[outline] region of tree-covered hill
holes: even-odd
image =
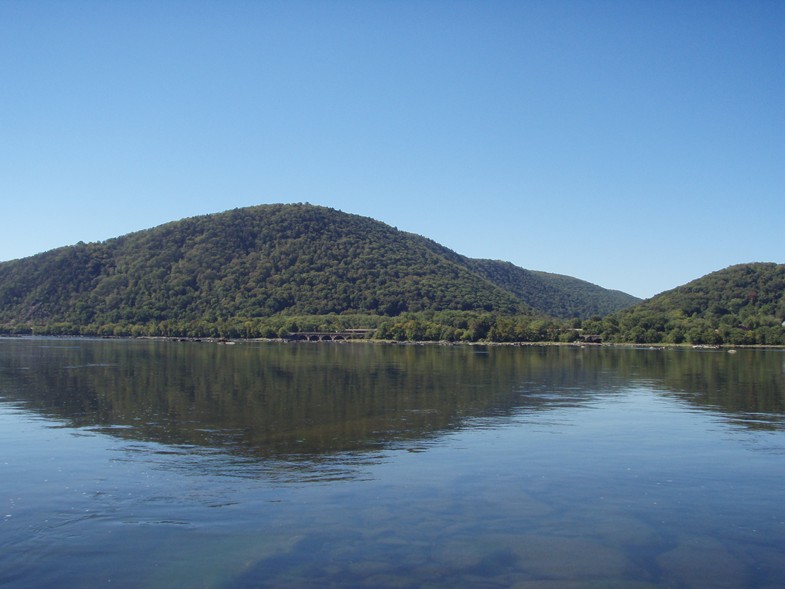
[[[605,340],[649,343],[736,344],[785,344],[785,265],[772,263],[751,263],[731,266],[660,294],[640,304],[600,320],[584,322],[584,329],[602,334]]]
[[[492,260],[471,260],[471,267],[489,280],[515,295],[528,304],[550,316],[562,318],[585,318],[594,315],[603,316],[632,306],[640,302],[638,298],[623,292],[605,289],[594,284],[569,276],[523,269],[508,262]]]
[[[0,264],[0,324],[141,325],[167,321],[213,323],[241,318],[357,313],[379,316],[396,316],[406,312],[470,311],[503,314],[535,314],[534,306],[554,315],[595,314],[630,303],[596,286],[583,297],[573,284],[563,293],[553,284],[549,290],[537,282],[538,292],[526,293],[525,282],[496,278],[487,268],[494,263],[472,261],[428,239],[396,229],[372,219],[311,205],[266,205],[185,219],[99,243],[79,244]],[[548,300],[561,301],[558,306],[547,306]],[[507,274],[516,274],[506,266]]]

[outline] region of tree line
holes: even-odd
[[[395,317],[363,314],[287,315],[259,318],[235,317],[213,321],[199,320],[163,320],[139,324],[125,323],[103,323],[75,324],[66,322],[1,324],[0,333],[8,335],[64,335],[139,337],[225,338],[234,339],[284,338],[292,333],[313,331],[338,332],[350,329],[368,329],[368,339],[406,342],[422,341],[429,342],[554,342],[568,343],[599,339],[607,343],[721,345],[785,345],[785,328],[777,318],[759,317],[743,326],[726,321],[715,321],[698,317],[686,317],[677,312],[667,314],[639,313],[622,317],[617,315],[568,320],[526,315],[503,315],[479,312],[442,311],[438,312],[407,312]]]

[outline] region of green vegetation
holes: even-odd
[[[616,313],[584,319],[556,319],[530,315],[505,316],[491,313],[467,314],[446,312],[399,317],[383,323],[377,331],[381,338],[395,340],[426,340],[520,342],[573,342],[597,336],[603,342],[649,344],[739,345],[785,345],[785,266],[771,263],[755,263],[734,266],[711,274]]]
[[[371,219],[311,205],[269,205],[186,219],[103,242],[65,247],[28,258],[0,264],[0,325],[5,332],[204,336],[267,337],[297,326],[381,327],[385,318],[418,317],[418,321],[433,322],[433,313],[456,311],[462,320],[449,319],[444,327],[454,327],[462,340],[467,333],[485,333],[465,326],[478,314],[502,317],[586,316],[608,312],[634,303],[636,299],[570,278],[528,272],[506,263],[470,260],[426,238],[401,231]]]
[[[785,265],[747,264],[722,270],[636,305],[639,299],[570,277],[526,270],[506,262],[468,259],[424,237],[404,232],[371,219],[311,205],[268,205],[187,219],[103,242],[61,248],[24,259],[0,263],[0,333],[253,338],[278,337],[295,331],[337,331],[360,328],[373,330],[368,337],[402,341],[577,341],[591,335],[608,342],[718,344],[785,344]]]
[[[603,316],[639,303],[640,299],[619,291],[609,290],[579,279],[567,276],[522,269],[508,262],[489,260],[471,260],[471,267],[479,274],[517,296],[533,307],[550,316],[560,318],[585,318],[595,315]]]
[[[740,264],[713,273],[657,296],[634,307],[603,318],[596,317],[582,323],[585,332],[600,334],[605,341],[644,343],[686,343],[698,345],[785,345],[785,266],[771,263]]]

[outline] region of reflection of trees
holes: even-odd
[[[516,387],[530,372],[546,370],[546,355],[532,351],[523,362],[473,349],[355,345],[310,345],[224,346],[141,341],[82,341],[58,342],[35,340],[5,342],[6,352],[0,360],[4,395],[47,415],[66,420],[76,427],[114,426],[111,434],[170,443],[224,447],[243,454],[279,455],[328,453],[375,448],[394,442],[425,438],[458,425],[463,417],[507,414],[522,403]],[[567,372],[559,373],[557,381],[569,376]],[[542,405],[542,400],[531,400],[532,406]]]
[[[761,426],[785,413],[782,353],[741,351],[733,356],[723,352],[551,347],[493,348],[316,344],[219,346],[206,344],[139,341],[0,340],[0,395],[78,427],[111,427],[112,435],[167,443],[223,448],[240,455],[288,458],[361,451],[427,439],[459,426],[464,419],[486,416],[502,419],[516,411],[529,411],[589,403],[596,393],[607,393],[642,384],[674,395],[683,400],[748,420],[748,416],[759,416]]]
[[[748,427],[772,427],[785,421],[785,354],[779,350],[739,350],[735,355],[719,350],[612,348],[591,348],[584,351],[579,362],[574,361],[566,364],[579,372],[574,375],[576,383],[587,382],[587,386],[647,386],[695,405],[720,412],[734,419],[741,419]],[[560,359],[557,366],[565,366]]]
[[[734,419],[742,419],[748,427],[771,427],[777,424],[782,427],[785,417],[785,354],[776,350],[740,350],[735,355],[719,350],[664,350],[646,355],[646,368],[653,374],[663,373],[656,387],[672,392],[680,398],[702,407],[719,411]]]

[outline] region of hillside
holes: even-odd
[[[606,340],[652,343],[662,342],[704,344],[785,344],[785,329],[782,324],[785,319],[785,265],[770,263],[751,263],[731,266],[660,294],[636,306],[607,317],[601,322],[584,322],[584,327],[595,333],[602,333]]]
[[[531,306],[553,317],[566,318],[585,318],[594,315],[603,316],[634,305],[640,302],[638,298],[620,291],[609,290],[573,277],[562,275],[523,269],[508,262],[489,260],[472,260],[469,265],[477,272],[495,284],[512,293]]]
[[[472,261],[428,239],[396,229],[372,219],[311,205],[264,205],[186,219],[99,243],[79,244],[0,264],[0,324],[144,325],[163,321],[212,323],[240,318],[357,313],[380,316],[397,316],[401,313],[448,310],[533,315],[537,304],[539,312],[600,314],[610,306],[623,307],[616,294],[593,286],[583,301],[578,287],[562,293],[554,282],[547,288],[540,283],[529,299],[524,282],[503,277],[516,275],[513,265],[505,265],[505,274],[487,270],[495,263]],[[551,292],[553,300],[569,300],[571,306],[549,307],[541,291]]]

